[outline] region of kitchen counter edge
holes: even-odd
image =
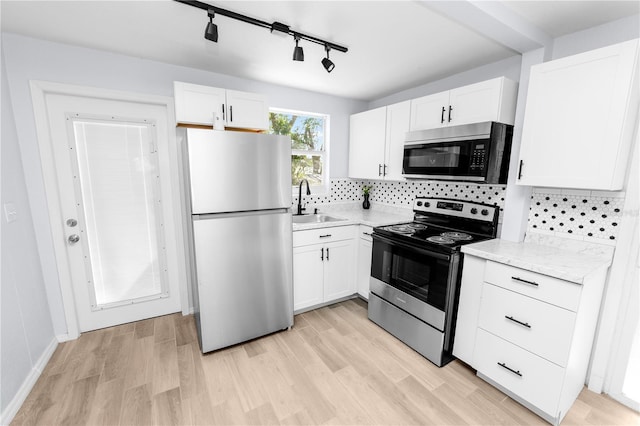
[[[528,270],[575,283],[582,284],[587,277],[609,267],[612,262],[611,256],[604,255],[597,255],[529,242],[513,242],[499,239],[495,239],[466,245],[461,248],[463,253],[496,262]]]
[[[333,217],[343,219],[339,221],[302,224],[293,223],[293,232],[300,231],[333,227],[356,225],[365,225],[373,227],[390,225],[408,222],[412,220],[412,216],[407,214],[398,214],[386,212],[366,211],[343,211],[335,212],[328,211],[327,214]]]

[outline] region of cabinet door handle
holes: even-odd
[[[531,329],[531,325],[527,323],[519,321],[511,316],[506,316],[505,314],[505,318],[509,320],[525,327]]]
[[[378,174],[380,177],[382,173],[381,172],[382,164],[379,164],[379,170]]]
[[[520,160],[519,164],[518,175],[518,180],[520,180],[522,176],[523,160]]]
[[[230,120],[232,123],[233,119],[233,110],[232,106],[229,107]]]
[[[324,261],[324,248],[321,248],[321,261]]]
[[[534,286],[539,286],[539,284],[535,282],[526,280],[521,278],[512,276],[512,280],[513,280],[527,284]]]
[[[453,107],[449,106],[448,118],[448,122],[451,122],[452,118],[451,115],[452,112],[452,108]]]
[[[222,117],[224,121],[225,119],[225,105],[223,102],[222,107]]]
[[[387,166],[386,164],[383,164],[383,176],[386,176],[387,174],[386,170]]]
[[[320,235],[319,238],[327,238],[332,236],[332,234],[323,234],[325,235]]]
[[[441,115],[441,123],[444,123],[444,118],[445,108],[443,105]]]
[[[326,260],[329,261],[329,248],[326,248]]]
[[[523,377],[523,376],[518,369],[517,371],[509,367],[504,363],[502,363],[498,362],[497,364],[502,367],[511,372],[519,376],[519,377]]]

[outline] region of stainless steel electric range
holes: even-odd
[[[498,206],[452,199],[417,197],[414,202],[414,221],[409,223],[374,228],[368,318],[398,338],[438,366],[442,366],[451,361],[463,258],[460,247],[465,244],[496,238],[499,210]]]

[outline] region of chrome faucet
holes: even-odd
[[[302,206],[302,187],[303,183],[306,183],[306,195],[311,195],[308,182],[306,179],[302,179],[299,186],[299,193],[297,209],[297,215],[303,215],[302,211],[305,210]]]

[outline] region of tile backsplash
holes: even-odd
[[[313,205],[341,202],[354,202],[363,200],[362,187],[366,185],[372,185],[370,200],[372,202],[407,208],[411,208],[416,196],[439,197],[457,199],[480,202],[499,206],[501,211],[504,207],[504,201],[506,185],[488,185],[465,182],[421,181],[404,181],[400,182],[384,181],[369,181],[346,179],[331,179],[331,190],[329,194],[314,194],[302,196],[304,202]],[[297,205],[297,195],[293,196],[293,205]]]
[[[547,188],[534,188],[528,220],[528,226],[527,233],[540,233],[615,245],[623,213],[625,192],[588,191],[564,189],[560,190]]]
[[[534,188],[528,220],[527,234],[536,233],[615,245],[623,213],[625,192],[572,190],[568,189]],[[339,178],[331,180],[331,189],[329,194],[312,194],[303,198],[304,204],[315,205],[363,201],[362,186],[372,185],[370,202],[411,209],[415,197],[420,196],[449,198],[480,202],[499,206],[501,223],[507,185],[479,184],[463,182],[427,181],[413,180],[397,182],[391,181],[369,181]],[[297,193],[293,198],[293,205],[297,205]]]

